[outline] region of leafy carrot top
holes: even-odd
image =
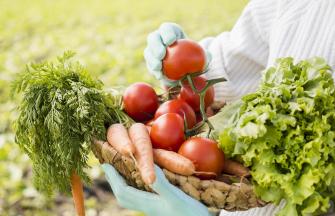
[[[58,190],[62,192],[70,192],[70,176],[75,171],[87,183],[89,179],[85,171],[88,166],[87,162],[89,153],[91,148],[91,142],[93,138],[105,139],[105,135],[106,131],[105,126],[117,122],[126,123],[130,120],[121,110],[121,100],[119,96],[109,94],[102,90],[103,84],[99,80],[93,79],[90,75],[79,62],[69,61],[75,54],[72,52],[66,52],[54,62],[46,62],[38,64],[32,64],[28,65],[26,71],[20,74],[17,79],[13,84],[15,93],[23,93],[21,102],[18,107],[19,115],[15,123],[16,137],[16,141],[20,147],[30,158],[33,164],[34,180],[34,184],[37,189],[51,195],[54,190]]]

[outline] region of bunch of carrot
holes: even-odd
[[[175,152],[162,149],[153,149],[147,126],[141,123],[134,123],[128,130],[121,124],[114,124],[109,127],[107,131],[107,140],[110,145],[123,155],[128,156],[134,159],[141,174],[141,176],[144,182],[149,185],[155,181],[154,162],[161,167],[178,174],[186,176],[189,176],[197,173],[194,165],[192,161]],[[224,173],[240,176],[249,176],[249,170],[237,162],[229,160],[225,160]]]

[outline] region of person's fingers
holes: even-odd
[[[147,48],[150,53],[151,51],[152,56],[157,59],[162,60],[164,57],[166,53],[166,48],[163,43],[162,39],[159,32],[157,31],[153,31],[155,32],[150,33],[147,38]]]
[[[162,71],[158,70],[157,71],[149,69],[150,65],[149,67],[147,62],[147,64],[148,70],[150,74],[154,76],[157,80],[161,80],[163,75],[162,76]]]
[[[179,189],[169,183],[166,178],[162,170],[155,165],[155,170],[157,177],[156,181],[152,186],[153,188],[159,195],[139,190],[135,188],[128,186],[123,178],[115,169],[115,168],[108,164],[103,164],[102,167],[106,175],[107,180],[112,188],[114,194],[120,205],[125,208],[143,212],[149,215],[157,215],[157,212],[164,210],[164,205],[172,206],[177,207],[177,212],[180,211],[183,215],[206,216],[210,216],[209,212],[205,206],[187,195]]]
[[[102,167],[105,173],[107,181],[108,181],[118,202],[122,207],[134,210],[141,211],[145,211],[147,207],[145,203],[154,203],[154,205],[159,205],[159,197],[155,194],[144,191],[139,190],[133,187],[127,185],[126,181],[124,179],[117,171],[114,167],[108,164],[103,164]]]
[[[158,193],[162,200],[165,200],[171,206],[173,206],[180,210],[183,209],[182,211],[183,215],[206,216],[210,216],[210,214],[207,209],[203,204],[189,196],[182,191],[180,189],[169,183],[164,174],[162,170],[156,165],[155,164],[156,180],[152,185],[151,184],[153,190]],[[187,206],[186,208],[184,207]],[[178,215],[180,214],[175,214]]]
[[[171,45],[173,43],[178,39],[183,38],[183,33],[181,29],[177,24],[173,23],[163,23],[159,28],[159,30],[158,30],[161,36],[163,43],[167,46]]]
[[[147,67],[149,70],[150,71],[161,71],[162,67],[162,61],[159,59],[155,58],[155,57],[152,53],[149,48],[145,48],[144,53],[144,57],[146,61]]]
[[[153,74],[157,80],[162,80],[162,78],[163,76],[161,71],[151,71],[151,74]]]
[[[167,78],[162,73],[162,76],[160,80],[162,84],[163,85],[169,87],[174,87],[178,85],[178,81],[174,81]]]
[[[177,24],[175,23],[168,22],[164,23],[160,26],[159,31],[160,34],[163,42],[166,46],[168,46],[175,42],[176,40],[186,38],[186,36],[184,32],[181,27]]]
[[[152,189],[156,192],[161,196],[167,198],[172,201],[173,200],[177,199],[177,200],[185,196],[186,194],[179,189],[173,185],[169,183],[164,174],[162,170],[156,165],[155,164],[156,181],[151,185]]]
[[[161,81],[164,85],[169,86],[176,86],[178,83],[178,81],[176,81],[170,80],[163,75],[162,68],[162,61],[155,58],[149,48],[145,48],[144,52],[144,56],[146,61],[146,64],[150,74],[154,75],[156,79]]]
[[[107,180],[111,186],[114,192],[114,189],[125,187],[127,186],[127,184],[124,179],[117,171],[114,167],[109,164],[105,163],[101,165],[104,172]]]

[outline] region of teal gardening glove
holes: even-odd
[[[189,196],[176,187],[169,183],[161,169],[155,165],[156,180],[151,187],[158,194],[142,191],[128,185],[120,174],[116,171],[114,167],[108,164],[103,164],[102,167],[105,173],[107,181],[108,181],[119,204],[125,208],[143,212],[148,216],[211,216],[211,215],[205,206]]]
[[[147,67],[150,73],[155,76],[155,78],[161,81],[164,85],[169,86],[173,86],[178,82],[167,79],[163,74],[162,69],[162,61],[165,56],[167,47],[172,44],[179,39],[183,39],[187,37],[183,31],[180,26],[174,23],[162,23],[159,29],[149,34],[147,38],[147,46],[144,51],[144,59],[145,57]],[[209,52],[205,50],[206,56],[206,70],[211,60],[211,56]]]

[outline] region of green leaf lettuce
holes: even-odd
[[[335,89],[331,69],[321,57],[295,63],[292,58],[277,59],[276,65],[264,71],[261,85],[257,91],[243,97],[241,101],[226,107],[219,116],[230,110],[229,106],[235,106],[229,118],[225,118],[220,129],[218,138],[221,147],[228,157],[235,157],[242,161],[245,165],[250,167],[256,193],[265,201],[279,203],[282,199],[286,199],[286,205],[277,215],[318,215],[326,212],[329,207],[329,201],[335,198],[335,120]]]

